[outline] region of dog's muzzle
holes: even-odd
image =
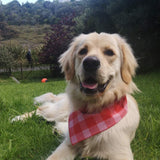
[[[83,61],[83,70],[85,77],[84,75],[85,79],[82,81],[80,81],[80,89],[81,91],[88,95],[92,95],[97,93],[98,92],[102,92],[100,93],[104,92],[104,91],[110,82],[113,77],[114,76],[109,76],[109,77],[106,83],[102,84],[99,83],[96,77],[98,70],[99,69],[101,64],[100,65],[100,60],[95,56],[90,56],[86,57]],[[80,80],[80,78],[78,79]]]
[[[104,91],[112,79],[114,77],[110,75],[106,83],[102,84],[99,83],[97,79],[97,75],[98,69],[99,69],[101,64],[100,65],[100,60],[95,56],[89,56],[85,58],[83,62],[83,70],[85,79],[82,81],[81,81],[79,76],[80,86],[80,90],[86,94],[88,95],[92,95],[97,93],[98,92],[102,92],[100,93],[104,92]]]

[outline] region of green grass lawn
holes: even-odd
[[[59,144],[62,140],[62,138],[56,134],[52,134],[52,127],[55,123],[49,123],[41,118],[34,116],[26,121],[22,122],[10,123],[10,119],[17,115],[34,110],[36,108],[33,104],[33,97],[38,96],[47,92],[52,92],[56,94],[62,92],[64,92],[66,84],[64,80],[58,79],[49,79],[49,82],[43,84],[39,81],[29,80],[24,81],[20,84],[17,84],[10,79],[6,78],[0,78],[0,160],[44,160]],[[141,120],[140,125],[137,131],[136,137],[132,143],[132,147],[134,154],[136,160],[160,160],[160,71],[155,71],[147,74],[139,75],[134,79],[137,85],[142,92],[134,95],[138,102],[141,116]]]
[[[139,107],[141,118],[139,129],[137,131],[136,137],[132,144],[132,146],[136,160],[160,160],[160,71],[154,71],[154,72],[141,75],[138,75],[135,80],[136,83],[139,88],[142,92],[142,93],[137,94],[134,96],[136,99],[139,105]]]

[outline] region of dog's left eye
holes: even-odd
[[[79,51],[79,55],[86,55],[88,51],[88,49],[86,48],[84,48]]]
[[[113,51],[109,49],[107,50],[105,50],[104,53],[106,55],[111,56],[115,55]]]

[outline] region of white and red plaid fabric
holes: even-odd
[[[72,112],[69,117],[69,132],[71,144],[73,145],[90,137],[95,135],[108,129],[120,121],[127,113],[128,108],[127,106],[127,102],[126,95],[119,100],[120,101],[115,101],[112,105],[106,106],[100,113],[90,114],[84,113],[79,110],[77,111]]]

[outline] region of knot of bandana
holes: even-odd
[[[126,96],[124,96],[118,101],[116,101],[112,104],[103,108],[101,112],[92,114],[89,114],[81,112],[80,110],[72,112],[69,117],[69,132],[71,144],[73,145],[86,139],[90,137],[100,133],[110,128],[120,121],[127,113],[128,108],[127,105],[127,100]]]

